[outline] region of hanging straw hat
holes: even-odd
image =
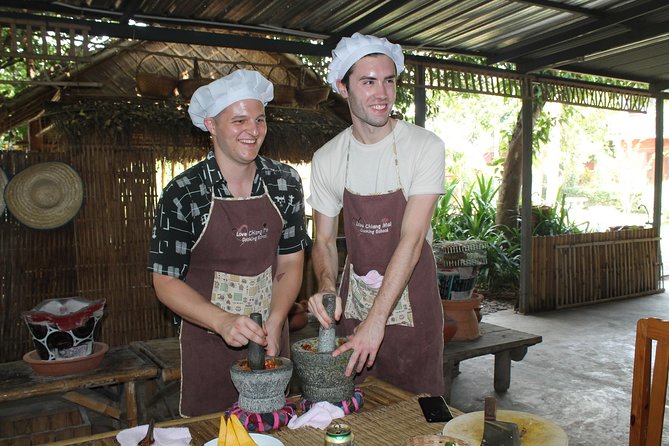
[[[70,221],[77,213],[81,206],[83,199],[83,183],[76,171],[66,164],[59,162],[47,162],[34,165],[25,169],[11,179],[5,190],[4,198],[11,213],[23,224],[34,229],[51,229],[59,227]]]
[[[7,176],[4,171],[0,168],[0,214],[1,214],[5,211],[6,205],[4,199],[4,190],[8,182],[8,180]]]

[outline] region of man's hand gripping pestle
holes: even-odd
[[[325,352],[325,353],[334,351],[336,346],[336,336],[334,326],[335,319],[334,316],[336,305],[336,294],[324,294],[322,302],[324,307],[331,321],[330,328],[325,329],[322,325],[319,329],[319,335],[318,352]]]
[[[263,346],[253,341],[249,341],[248,352],[248,360],[249,366],[251,370],[264,370],[265,366],[265,350]],[[262,315],[259,313],[251,313],[250,318],[254,321],[262,328]]]

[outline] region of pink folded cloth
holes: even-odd
[[[310,408],[307,412],[300,416],[293,416],[287,426],[291,429],[296,429],[305,426],[309,426],[321,429],[325,429],[330,424],[333,419],[345,417],[344,411],[340,408],[328,402],[319,402]]]
[[[376,289],[380,288],[382,284],[384,276],[380,274],[377,270],[370,270],[365,276],[361,277],[362,281],[371,288]]]
[[[188,428],[154,428],[154,432],[153,436],[155,441],[152,446],[189,446],[191,439],[191,435]],[[144,438],[148,429],[148,425],[142,425],[120,431],[116,437],[121,446],[137,446],[138,442]]]

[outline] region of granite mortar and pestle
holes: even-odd
[[[248,359],[240,360],[232,364],[230,371],[232,381],[239,393],[238,407],[243,411],[251,413],[266,413],[278,411],[286,405],[285,392],[291,377],[293,369],[293,364],[290,359],[283,357],[266,357],[264,347],[254,342],[249,342],[248,349]],[[262,327],[262,316],[258,313],[252,313],[249,317]]]
[[[355,391],[354,374],[347,377],[344,373],[352,353],[351,349],[336,357],[331,356],[337,346],[346,341],[346,338],[336,338],[333,322],[329,328],[319,327],[319,338],[308,338],[293,343],[291,347],[291,355],[295,365],[295,369],[302,384],[302,397],[306,400],[313,403],[323,401],[335,403],[350,399]],[[324,294],[323,299],[323,304],[331,320],[334,321],[334,317],[336,298],[335,294]]]

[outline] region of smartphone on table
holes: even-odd
[[[424,416],[427,422],[446,422],[451,420],[453,416],[444,399],[442,396],[430,396],[426,397],[419,397],[418,401]]]

